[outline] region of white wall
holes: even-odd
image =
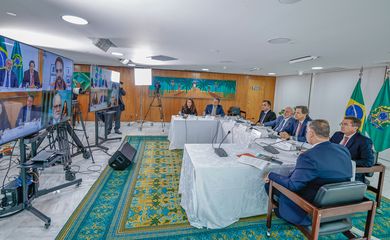
[[[280,111],[285,105],[309,105],[310,116],[314,119],[322,118],[328,120],[331,126],[332,133],[339,130],[339,125],[344,115],[344,111],[359,77],[359,70],[344,71],[325,73],[318,73],[313,76],[310,104],[308,102],[310,91],[310,76],[294,76],[278,77],[276,83],[274,108],[276,112]],[[369,112],[374,101],[383,83],[385,68],[374,68],[364,69],[362,81],[361,85],[367,113]],[[380,155],[381,158],[390,159],[390,149]]]

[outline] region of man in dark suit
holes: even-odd
[[[357,167],[369,167],[374,166],[375,160],[372,148],[373,143],[369,138],[362,135],[358,131],[361,125],[360,119],[353,117],[345,117],[340,125],[341,125],[341,131],[337,132],[331,137],[330,141],[337,144],[340,144],[347,147],[351,155],[353,161],[355,161]],[[355,180],[365,182],[365,178],[364,174],[359,174],[359,173],[355,175]]]
[[[218,98],[214,98],[213,100],[213,104],[211,104],[207,105],[205,111],[205,115],[210,115],[214,116],[218,115],[223,116],[225,115],[222,105],[218,104],[220,103],[220,99]]]
[[[283,116],[280,116],[276,119],[272,121],[264,123],[264,126],[269,126],[273,127],[274,131],[279,132],[277,133],[282,132],[289,128],[293,125],[295,121],[293,116],[294,112],[292,108],[290,107],[285,107],[283,114]]]
[[[296,106],[295,109],[295,114],[294,116],[295,120],[294,124],[285,129],[285,131],[280,133],[281,138],[285,139],[289,139],[291,138],[294,140],[301,142],[306,142],[306,131],[307,125],[311,120],[311,119],[308,115],[309,112],[307,107],[305,106]]]
[[[119,129],[120,129],[120,124],[121,112],[125,110],[125,105],[123,100],[122,97],[126,95],[126,91],[123,88],[123,82],[120,82],[120,86],[118,94],[118,106],[115,107],[116,114],[115,115],[115,125],[114,129],[115,133],[120,134],[122,134]],[[110,134],[112,129],[112,118],[109,118],[108,129],[108,134]]]
[[[11,59],[7,59],[6,62],[5,69],[0,70],[0,87],[14,88],[18,88],[18,80],[16,75],[12,70],[13,63]]]
[[[35,63],[32,59],[29,63],[29,70],[26,70],[24,73],[23,81],[22,86],[26,88],[26,87],[35,88],[40,88],[40,81],[38,72],[35,69]]]
[[[28,95],[27,99],[26,106],[24,106],[20,109],[16,122],[16,127],[19,126],[24,123],[34,121],[40,120],[41,115],[41,111],[40,107],[33,105],[34,101],[34,96],[32,95]]]
[[[287,176],[280,175],[272,172],[263,180],[266,182],[265,188],[268,194],[269,186],[267,181],[271,180],[279,184],[296,193],[307,201],[312,202],[319,188],[323,185],[333,183],[350,181],[352,174],[352,166],[351,157],[348,149],[341,145],[329,142],[329,136],[330,130],[329,123],[325,120],[314,120],[309,125],[306,133],[308,142],[314,146],[305,152],[299,155],[296,164],[295,169]],[[277,216],[282,218],[293,224],[302,225],[311,225],[311,219],[302,209],[282,194],[277,191],[278,201],[279,205],[275,212]]]
[[[276,114],[272,111],[271,110],[271,102],[268,100],[264,100],[262,103],[262,110],[261,112],[257,123],[262,124],[264,124],[268,122],[272,121],[276,119]]]

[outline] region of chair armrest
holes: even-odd
[[[356,167],[356,173],[370,173],[381,172],[385,172],[385,166],[381,164],[377,164],[371,167]]]
[[[315,208],[316,209],[318,208],[316,207],[301,197],[295,193],[291,191],[283,186],[271,180],[270,181],[270,187],[272,187],[276,189],[300,207],[306,212],[312,214]]]

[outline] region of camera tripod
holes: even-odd
[[[158,107],[159,109],[160,116],[160,120],[162,125],[162,132],[164,132],[164,125],[165,127],[164,120],[164,116],[162,104],[161,97],[159,92],[159,88],[158,87],[154,93],[153,98],[148,108],[147,112],[142,120],[140,125],[139,130],[142,131],[142,128],[146,118],[150,112],[151,108],[154,107]],[[157,105],[154,105],[154,101],[157,100]]]

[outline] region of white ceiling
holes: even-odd
[[[116,51],[124,53],[126,57],[138,64],[150,65],[160,69],[192,70],[199,71],[206,67],[212,72],[218,72],[265,75],[269,72],[274,72],[278,75],[294,75],[299,71],[310,72],[312,66],[321,66],[326,69],[343,68],[354,68],[384,65],[384,62],[390,62],[390,0],[303,0],[294,4],[282,4],[277,0],[102,0],[1,0],[0,21],[0,34],[30,44],[48,49],[72,59],[77,63],[108,65],[123,65],[109,52]],[[106,53],[94,46],[92,42],[93,38],[108,38],[119,48],[111,49]],[[74,15],[87,19],[90,24],[83,26],[69,24],[61,19],[61,15]],[[307,55],[320,56],[316,60],[304,63],[288,64],[288,60]],[[178,58],[178,60],[167,62],[154,61],[147,57],[160,54]],[[268,40],[280,37],[290,38],[292,42],[285,44],[269,44]],[[17,16],[10,16],[5,12],[16,12]],[[249,71],[252,67],[259,67],[261,70]]]

